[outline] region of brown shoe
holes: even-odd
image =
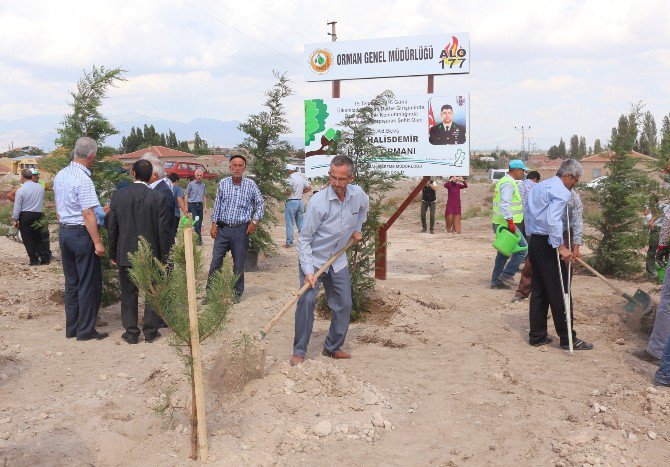
[[[512,299],[511,302],[514,303],[516,302],[525,300],[526,297],[518,293],[516,293]]]
[[[660,365],[660,359],[657,358],[650,354],[645,350],[644,349],[640,349],[632,352],[632,355],[643,361],[658,365],[659,363]]]
[[[339,350],[332,352],[324,348],[322,352],[322,355],[332,358],[337,359],[348,359],[352,358],[351,354],[347,353],[343,351]]]
[[[108,325],[108,322],[102,318],[98,315],[95,325],[97,327],[104,327]]]
[[[293,354],[295,355],[292,355],[289,361],[289,364],[292,366],[303,363],[305,361],[305,357],[303,357]]]

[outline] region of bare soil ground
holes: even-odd
[[[207,388],[207,407],[210,459],[212,465],[625,465],[666,466],[670,457],[670,390],[651,387],[655,366],[637,359],[630,352],[645,347],[645,337],[637,331],[638,318],[621,312],[623,300],[596,278],[581,274],[573,280],[577,335],[595,344],[595,350],[569,356],[555,344],[538,349],[527,345],[528,301],[511,304],[512,292],[488,289],[494,254],[488,217],[465,219],[462,235],[446,235],[440,223],[435,235],[419,234],[418,205],[413,204],[389,233],[389,279],[378,283],[378,311],[365,322],[351,324],[346,346],[355,358],[339,362],[320,356],[329,322],[318,318],[305,364],[291,368],[287,363],[292,348],[293,320],[290,312],[265,339],[267,356],[264,377],[250,382],[238,392]],[[0,237],[0,465],[190,465],[188,424],[189,384],[182,365],[165,339],[133,346],[123,343],[118,304],[101,311],[111,338],[98,342],[77,342],[63,337],[62,272],[58,261],[43,267],[29,267],[22,245]],[[258,331],[288,299],[298,285],[296,249],[281,249],[276,257],[261,259],[261,271],[247,274],[246,295],[232,311],[227,330],[203,347],[206,370],[213,367],[220,352],[245,331]],[[481,205],[492,187],[476,183],[464,191],[464,209]],[[616,281],[625,290],[659,290],[654,284]],[[405,181],[396,194],[409,193],[412,183]],[[283,227],[275,229],[275,240],[283,243]],[[205,239],[204,252],[211,254],[212,239]],[[444,190],[437,197],[443,209]]]

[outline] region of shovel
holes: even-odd
[[[261,331],[260,329],[257,339],[261,341],[279,320],[298,300],[311,286],[309,282],[305,281],[304,285],[296,292],[292,300],[283,307]],[[350,239],[347,244],[328,260],[314,275],[315,280],[321,276],[323,272],[327,270],[338,257],[342,254],[354,243],[354,239]]]
[[[631,313],[639,310],[645,313],[648,311],[652,304],[652,300],[648,293],[638,289],[633,296],[631,296],[624,292],[611,282],[586,263],[580,258],[575,258],[577,261],[621,295],[628,300],[623,309],[627,312]]]

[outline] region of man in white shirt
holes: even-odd
[[[285,193],[289,196],[285,204],[286,240],[285,247],[289,248],[293,245],[294,225],[296,226],[299,234],[302,228],[304,207],[303,209],[302,195],[312,190],[311,186],[308,181],[303,178],[297,171],[296,167],[290,164],[286,164],[286,170],[289,175],[286,183],[290,186]]]

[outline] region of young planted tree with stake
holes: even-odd
[[[288,160],[291,147],[288,142],[280,140],[281,136],[290,132],[283,99],[293,94],[287,75],[274,72],[277,82],[266,93],[265,110],[249,116],[246,122],[240,124],[238,128],[247,135],[241,146],[250,152],[254,156],[248,169],[267,204],[272,200],[282,202],[286,200],[285,187],[286,183],[285,166]],[[271,209],[267,209],[250,240],[250,252],[271,254],[275,251],[276,245],[270,236],[270,228],[277,223],[276,213]]]
[[[206,456],[206,434],[203,393],[196,396],[200,374],[199,343],[210,337],[223,328],[227,314],[234,302],[234,284],[236,279],[229,264],[225,263],[223,267],[215,272],[210,280],[210,286],[207,291],[207,304],[196,309],[195,296],[204,292],[204,283],[195,283],[195,275],[202,270],[202,253],[192,240],[183,234],[191,235],[189,222],[184,220],[178,231],[177,240],[170,254],[168,265],[162,264],[153,254],[151,247],[144,239],[140,239],[137,252],[130,256],[132,267],[130,274],[132,280],[145,295],[148,303],[155,312],[159,314],[174,333],[171,337],[170,343],[184,363],[191,378],[192,399],[191,410],[191,458],[197,458],[199,444],[202,458]],[[201,403],[201,411],[197,409],[197,403]],[[199,421],[198,412],[204,413]]]

